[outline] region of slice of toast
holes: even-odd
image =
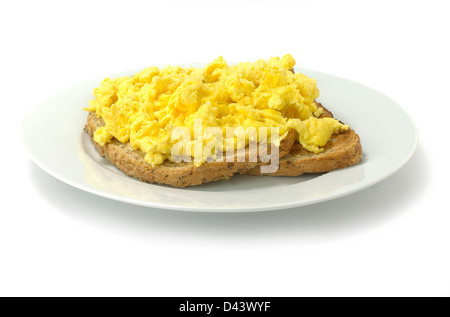
[[[362,152],[359,135],[352,129],[333,135],[332,137],[324,147],[324,151],[317,154],[312,153],[306,150],[297,142],[293,145],[289,154],[280,159],[279,169],[273,173],[260,173],[260,165],[239,171],[241,174],[279,176],[298,176],[307,173],[320,173],[342,168],[358,163],[361,160]],[[333,117],[332,113],[324,107],[320,103],[316,102],[317,107],[324,109],[320,117]]]
[[[98,152],[126,174],[145,182],[171,185],[177,187],[183,187],[203,184],[209,182],[228,178],[241,170],[250,170],[254,167],[259,166],[262,162],[249,162],[250,153],[248,147],[246,150],[246,157],[245,162],[238,162],[236,153],[233,161],[229,162],[207,162],[198,167],[192,162],[186,162],[174,163],[167,160],[161,164],[153,167],[144,160],[145,153],[139,150],[135,150],[128,144],[121,143],[115,138],[103,146],[94,141],[94,132],[100,127],[104,126],[104,121],[93,112],[88,115],[87,123],[85,129],[89,135]],[[273,150],[279,151],[280,158],[288,154],[295,141],[297,135],[295,131],[291,130],[285,138],[280,143],[279,149],[273,145],[269,145],[268,154]]]

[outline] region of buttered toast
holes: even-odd
[[[261,174],[259,165],[249,169],[240,170],[240,174],[279,176],[298,176],[307,173],[320,173],[342,168],[358,163],[361,159],[362,153],[362,149],[359,136],[355,131],[350,129],[339,133],[333,136],[324,147],[324,151],[320,153],[316,154],[306,151],[297,141],[292,147],[289,154],[280,158],[279,169],[274,173],[267,173]],[[332,113],[324,107],[321,103],[316,103],[318,107],[322,108],[323,112],[320,117],[333,117]]]
[[[88,116],[87,123],[84,129],[89,135],[98,152],[126,174],[145,182],[171,185],[175,187],[184,187],[198,185],[218,180],[229,178],[239,171],[244,170],[250,170],[254,167],[260,168],[260,161],[252,162],[248,159],[250,155],[248,147],[246,150],[246,158],[244,162],[238,162],[236,154],[232,162],[209,162],[197,167],[193,162],[182,162],[176,163],[168,161],[154,167],[144,160],[145,155],[142,151],[133,149],[129,143],[122,143],[115,139],[103,146],[97,143],[94,139],[94,134],[96,130],[104,125],[104,120],[98,117],[92,111]],[[296,133],[292,130],[285,139],[281,141],[279,148],[275,146],[267,151],[279,151],[279,158],[288,154],[296,139]]]
[[[145,154],[141,151],[133,149],[130,145],[114,140],[102,146],[96,142],[93,137],[95,131],[104,125],[104,121],[93,113],[89,113],[85,128],[98,152],[126,174],[145,182],[171,185],[177,187],[184,187],[198,185],[231,177],[236,173],[251,175],[290,176],[297,176],[307,173],[320,173],[342,168],[358,163],[362,155],[362,150],[358,134],[352,130],[343,131],[333,136],[324,147],[324,151],[317,154],[312,153],[304,149],[298,142],[296,132],[291,131],[281,143],[279,149],[279,168],[275,173],[261,173],[261,161],[255,162],[239,162],[235,159],[231,162],[209,162],[197,167],[191,162],[182,162],[176,163],[168,161],[154,168],[144,160]],[[333,117],[332,113],[320,104],[316,103],[319,108],[324,108],[320,117]],[[245,156],[249,156],[248,149]],[[275,146],[273,150],[278,150]]]

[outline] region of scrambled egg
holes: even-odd
[[[154,166],[171,159],[172,149],[180,139],[173,137],[172,132],[175,127],[186,127],[191,135],[187,153],[195,159],[196,165],[200,165],[215,154],[202,155],[196,148],[204,149],[212,144],[223,151],[231,147],[242,148],[252,141],[248,136],[240,145],[234,137],[219,141],[214,133],[205,134],[201,137],[194,138],[197,119],[201,119],[201,127],[204,132],[206,128],[220,129],[225,137],[227,127],[238,127],[247,128],[272,127],[279,128],[280,141],[286,136],[290,128],[295,129],[299,135],[299,141],[304,148],[314,153],[320,153],[332,134],[350,128],[331,118],[317,118],[321,112],[313,102],[319,95],[315,80],[299,73],[294,74],[290,70],[295,64],[293,57],[288,54],[281,58],[273,57],[266,61],[262,59],[252,63],[248,62],[230,66],[220,57],[203,68],[182,68],[178,66],[169,66],[162,69],[150,67],[130,77],[106,78],[94,91],[95,99],[89,101],[89,106],[83,110],[92,111],[105,120],[105,126],[98,129],[94,135],[95,141],[102,145],[114,138],[146,153],[145,160]],[[254,141],[262,141],[258,133]],[[270,142],[270,130],[267,142]]]

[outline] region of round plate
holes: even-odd
[[[295,70],[317,80],[320,96],[319,101],[326,107],[332,111],[335,117],[349,125],[360,135],[364,158],[357,165],[322,174],[305,175],[296,177],[281,177],[237,175],[227,180],[214,182],[203,185],[180,189],[164,185],[148,184],[127,176],[98,154],[87,135],[83,130],[88,113],[82,110],[92,97],[93,88],[97,86],[103,78],[93,80],[74,86],[51,97],[32,110],[24,120],[21,131],[22,140],[36,164],[51,175],[64,182],[85,191],[101,196],[129,203],[158,208],[192,211],[223,212],[259,211],[286,208],[311,204],[343,196],[371,186],[396,172],[410,159],[417,145],[417,131],[411,119],[399,105],[381,93],[357,83],[331,75],[310,70],[296,68]],[[123,72],[116,75],[131,75],[141,70]],[[192,65],[198,68],[205,65]]]

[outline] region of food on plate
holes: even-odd
[[[88,120],[85,127],[98,151],[102,155],[127,174],[143,181],[182,187],[196,185],[230,177],[237,173],[280,175],[299,175],[303,172],[316,172],[334,169],[357,163],[361,156],[359,137],[350,127],[327,115],[327,110],[315,101],[319,94],[316,81],[300,73],[294,73],[295,60],[288,54],[281,58],[273,57],[268,60],[261,59],[253,63],[247,62],[229,66],[221,57],[201,68],[170,66],[164,68],[150,67],[134,75],[115,78],[107,78],[94,89],[94,98],[84,110],[89,111]],[[353,142],[354,154],[345,148],[348,141]],[[320,170],[320,160],[327,161],[325,170]],[[333,164],[327,163],[333,160],[339,163]]]
[[[327,143],[322,147],[323,151],[317,154],[313,154],[302,147],[301,143],[295,143],[291,148],[289,153],[281,158],[279,162],[279,166],[278,170],[272,173],[268,173],[262,174],[258,167],[241,170],[240,174],[259,175],[282,176],[298,176],[307,173],[322,173],[356,164],[361,160],[362,154],[362,149],[359,136],[354,130],[349,129],[333,135]],[[333,118],[332,113],[317,102],[318,107],[323,109],[320,118]]]

